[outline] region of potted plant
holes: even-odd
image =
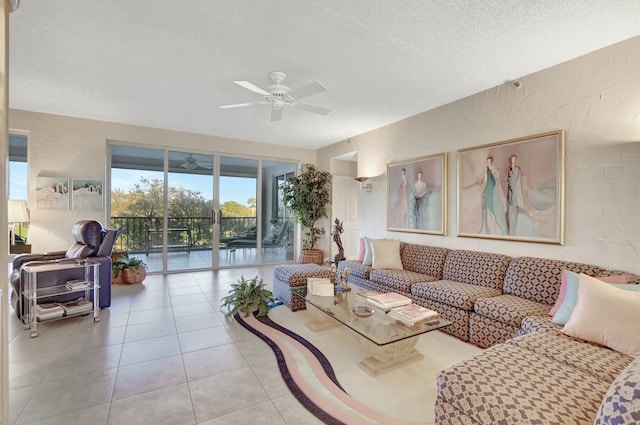
[[[314,248],[320,236],[325,234],[325,229],[314,226],[318,220],[327,217],[327,205],[330,201],[330,188],[332,177],[331,173],[321,171],[311,164],[303,164],[298,175],[287,179],[283,186],[283,199],[290,209],[294,216],[306,230],[299,262],[322,264],[323,255],[321,250]]]
[[[244,317],[248,317],[252,312],[256,311],[258,316],[263,316],[267,314],[270,307],[268,303],[274,301],[272,292],[265,287],[262,279],[254,278],[246,280],[241,276],[237,283],[231,284],[231,289],[226,296],[221,299],[221,307],[225,307],[228,309],[227,316],[233,315],[240,311],[244,311]]]
[[[128,257],[121,257],[112,262],[112,283],[117,283],[136,284],[141,283],[146,277],[146,264],[140,259],[136,257],[126,258]]]

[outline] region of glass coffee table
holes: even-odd
[[[315,319],[305,325],[314,332],[343,325],[349,328],[358,334],[363,345],[371,355],[359,364],[365,371],[374,376],[424,358],[422,354],[415,348],[420,335],[451,325],[451,322],[441,318],[435,320],[418,323],[413,326],[408,326],[396,321],[386,313],[374,307],[372,316],[366,317],[358,317],[352,312],[352,308],[368,304],[357,299],[356,294],[366,289],[349,284],[351,290],[347,292],[340,292],[333,296],[319,296],[308,294],[306,287],[294,287],[290,289],[293,294],[304,299],[308,309]]]

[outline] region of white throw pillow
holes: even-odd
[[[373,252],[371,246],[371,242],[380,240],[378,241],[387,240],[385,239],[374,239],[366,237],[364,237],[365,253],[363,263],[363,265],[368,266],[372,266],[373,256]]]
[[[372,261],[372,265],[373,269],[396,269],[403,270],[400,254],[400,240],[371,240],[370,242],[372,249],[373,256]]]
[[[580,277],[577,302],[572,314],[563,329],[565,334],[609,347],[621,353],[634,357],[640,356],[640,333],[637,326],[640,322],[640,292],[626,291],[583,274]]]

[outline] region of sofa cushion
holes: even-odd
[[[399,291],[405,293],[411,293],[411,288],[413,284],[421,282],[429,282],[439,280],[435,277],[426,275],[406,270],[377,270],[373,269],[370,273],[369,277],[372,282],[385,286],[395,291]]]
[[[449,280],[487,287],[501,290],[503,283],[505,273],[511,261],[511,257],[505,255],[482,252],[462,250],[453,250],[448,254],[443,271],[443,280]]]
[[[559,294],[561,282],[562,270],[568,270],[593,276],[597,275],[602,269],[596,266],[578,263],[533,257],[519,257],[512,260],[505,275],[503,293],[510,294],[548,305],[553,306]]]
[[[338,266],[338,270],[342,272],[347,268],[351,268],[351,273],[350,275],[358,278],[368,280],[372,267],[364,265],[360,262],[348,260],[346,261],[340,261]]]
[[[555,332],[562,332],[562,326],[553,323],[551,317],[547,316],[527,316],[522,320],[521,328],[524,333],[544,332],[548,331]]]
[[[446,258],[450,250],[445,248],[414,244],[401,243],[401,257],[404,269],[425,275],[441,279]]]
[[[633,359],[610,349],[593,344],[586,343],[556,332],[548,332],[546,333],[535,333],[510,339],[506,343],[534,352],[579,370],[589,375],[595,376],[609,384],[616,378]]]
[[[550,306],[511,295],[502,295],[497,297],[478,299],[473,307],[477,313],[486,317],[494,319],[513,326],[520,327],[525,316],[543,315],[547,315],[551,307]]]
[[[438,395],[478,423],[484,425],[509,424],[592,424],[601,401],[609,386],[607,383],[543,356],[508,344],[501,344],[492,347],[487,350],[441,372],[437,379]]]
[[[632,425],[640,423],[640,357],[629,364],[616,378],[606,393],[598,412],[594,425],[607,425],[611,424],[624,425]]]
[[[578,297],[575,308],[564,328],[563,332],[569,335],[609,347],[624,354],[635,357],[640,357],[640,332],[638,332],[638,323],[640,323],[640,292],[627,291],[585,275],[581,275],[579,280]],[[639,287],[636,285],[622,285],[626,286]]]
[[[425,283],[417,283],[412,286],[411,291],[412,295],[441,302],[465,310],[472,310],[475,301],[481,298],[494,297],[502,294],[500,290],[477,285],[473,285],[455,281],[447,280],[442,280],[438,281]]]

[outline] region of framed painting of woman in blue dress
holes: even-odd
[[[387,230],[394,231],[423,233],[439,235],[446,235],[446,206],[447,188],[446,183],[447,153],[433,155],[404,161],[395,162],[387,164]]]
[[[458,150],[458,200],[457,204],[458,236],[559,244],[564,244],[564,198],[565,136],[564,129],[546,133],[465,149]]]

